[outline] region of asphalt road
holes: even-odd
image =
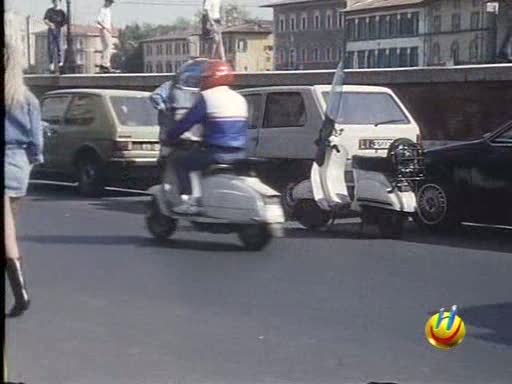
[[[313,233],[291,225],[285,238],[278,239],[262,253],[243,252],[234,236],[199,234],[186,227],[181,229],[173,241],[157,246],[144,231],[142,196],[113,193],[101,200],[79,199],[70,188],[38,187],[25,202],[21,213],[19,235],[34,305],[23,319],[7,321],[11,380],[29,383],[74,384],[199,384],[364,383],[373,382],[414,383],[512,383],[512,231],[471,228],[452,236],[425,235],[411,225],[402,241],[380,240],[371,235],[360,237],[357,223],[341,223],[326,232]],[[438,351],[424,340],[424,322],[441,307],[458,304],[467,327],[466,340],[453,351]]]

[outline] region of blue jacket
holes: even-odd
[[[36,97],[31,93],[27,91],[24,102],[17,106],[12,110],[6,109],[5,118],[5,144],[11,146],[15,146],[26,149],[29,160],[32,164],[43,162],[43,131],[41,117],[40,104]]]
[[[248,107],[245,98],[229,88],[230,87],[221,86],[201,92],[198,100],[183,118],[177,123],[176,127],[167,133],[167,142],[171,143],[179,139],[182,134],[190,129],[197,124],[203,124],[204,143],[211,145],[233,148],[246,148],[247,144],[248,130]]]

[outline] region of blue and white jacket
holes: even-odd
[[[178,140],[183,133],[191,129],[195,124],[203,124],[203,139],[206,144],[231,148],[246,148],[247,144],[248,130],[248,107],[245,98],[229,88],[225,86],[217,87],[201,92],[198,100],[183,118],[177,123],[176,127],[167,133],[167,140],[169,144]]]

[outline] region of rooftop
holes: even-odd
[[[304,3],[311,3],[325,1],[333,1],[331,0],[280,0],[278,1],[274,1],[274,2],[263,5],[260,7],[267,8],[272,8],[276,6],[280,6],[297,4]]]
[[[141,43],[148,42],[153,42],[171,40],[184,40],[193,35],[195,35],[199,33],[199,29],[197,28],[192,28],[188,29],[178,30],[177,31],[167,34],[145,39],[140,41]]]
[[[249,22],[238,25],[233,26],[223,29],[222,33],[237,33],[235,32],[242,33],[272,33],[273,29],[273,21],[261,20],[263,21]]]
[[[345,10],[347,12],[363,10],[369,10],[379,8],[396,7],[421,4],[425,2],[425,0],[348,0]]]

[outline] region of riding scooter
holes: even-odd
[[[280,194],[261,182],[254,174],[252,168],[257,159],[246,159],[229,165],[223,164],[215,164],[203,172],[195,172],[191,173],[192,189],[192,200],[197,202],[197,211],[192,214],[182,214],[174,212],[164,184],[152,187],[149,191],[152,196],[146,216],[146,225],[152,236],[158,240],[165,240],[174,234],[178,228],[178,222],[183,221],[190,223],[197,231],[220,234],[237,233],[239,238],[247,250],[258,251],[264,248],[274,236],[281,236],[285,219],[281,203]]]

